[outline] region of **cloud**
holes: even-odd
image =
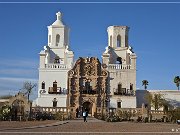
[[[17,78],[13,77],[15,78],[9,77],[0,77],[0,93],[1,93],[0,95],[14,95],[18,93],[21,89],[22,87],[24,82],[29,81],[33,83],[37,83],[38,81],[38,79],[32,78]],[[37,95],[37,93],[35,92],[33,92],[33,95],[32,95],[34,99]]]
[[[13,95],[19,91],[22,87],[24,82],[29,81],[33,83],[37,83],[38,81],[38,64],[39,62],[35,59],[10,59],[4,58],[6,59],[0,58],[0,78],[0,95],[12,94]]]
[[[23,82],[27,81],[36,82],[38,81],[38,79],[30,78],[18,78],[4,77],[0,77],[0,81],[4,81],[13,82]]]
[[[13,76],[26,77],[34,77],[38,75],[38,70],[36,69],[37,70],[33,69],[13,69],[9,68],[11,69],[0,69],[0,75],[4,75],[2,76],[7,75]]]
[[[32,59],[4,59],[0,58],[1,63],[0,61],[0,67],[6,67],[11,68],[13,67],[20,68],[18,67],[23,68],[37,68],[38,67],[38,63],[40,63],[36,60]]]

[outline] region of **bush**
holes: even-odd
[[[10,119],[11,115],[11,110],[9,106],[7,105],[6,105],[1,108],[0,109],[0,120],[5,120],[6,121]]]
[[[58,120],[62,121],[66,119],[66,117],[63,112],[56,112],[54,115],[54,119],[57,120]]]
[[[35,116],[35,119],[38,120],[53,120],[54,118],[52,114],[51,113],[43,112],[37,112]]]
[[[108,117],[106,119],[107,122],[119,122],[123,120],[119,117],[115,115]]]

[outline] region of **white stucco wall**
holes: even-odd
[[[34,106],[49,107],[53,107],[53,99],[56,98],[57,102],[57,107],[66,107],[67,95],[61,95],[55,94],[49,95],[51,94],[47,95],[43,95],[40,97],[38,97],[33,105]]]
[[[121,108],[136,108],[136,96],[114,96],[110,98],[110,108],[117,108],[117,102],[121,102]]]
[[[158,93],[162,95],[162,96],[165,100],[169,101],[169,103],[175,107],[180,107],[180,91],[176,90],[146,90],[152,94],[156,94]],[[147,102],[144,97],[145,97],[146,91],[144,90],[138,90],[136,91],[137,101],[138,107],[141,107],[143,103],[147,103]],[[154,108],[152,108],[150,109],[154,110]],[[159,109],[162,110],[162,108]]]

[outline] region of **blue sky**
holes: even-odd
[[[39,52],[47,42],[47,26],[51,25],[56,19],[55,13],[60,10],[63,14],[63,22],[70,27],[70,45],[75,54],[75,59],[81,56],[96,56],[100,58],[107,45],[107,27],[111,25],[125,25],[130,27],[129,36],[129,43],[133,48],[138,57],[137,62],[137,88],[141,89],[143,88],[141,82],[145,79],[149,81],[148,89],[177,89],[173,82],[174,76],[180,75],[180,58],[179,54],[180,46],[180,3],[153,3],[149,4],[145,3],[93,3],[89,4],[81,3],[70,3],[72,4],[64,3],[47,4],[39,3],[28,4],[22,3],[21,4],[15,3],[7,4],[0,3],[0,84],[0,89],[1,95],[6,94],[14,94],[18,92],[24,81],[29,81],[36,82],[38,79]],[[33,93],[35,98],[37,90]],[[136,1],[132,0],[130,1],[134,2]]]

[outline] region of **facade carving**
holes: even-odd
[[[73,107],[81,109],[86,109],[84,108],[91,110],[89,113],[93,115],[96,111],[96,107],[103,107],[105,100],[107,98],[107,94],[106,96],[105,92],[107,90],[108,82],[108,71],[104,68],[102,67],[100,61],[99,62],[98,58],[92,57],[82,58],[80,57],[76,62],[72,70],[71,70],[67,73],[69,74],[68,79],[69,84],[68,85],[69,107]],[[94,109],[88,108],[90,106],[85,106],[84,104],[86,103],[90,103],[93,108]],[[105,104],[104,108],[106,106]]]

